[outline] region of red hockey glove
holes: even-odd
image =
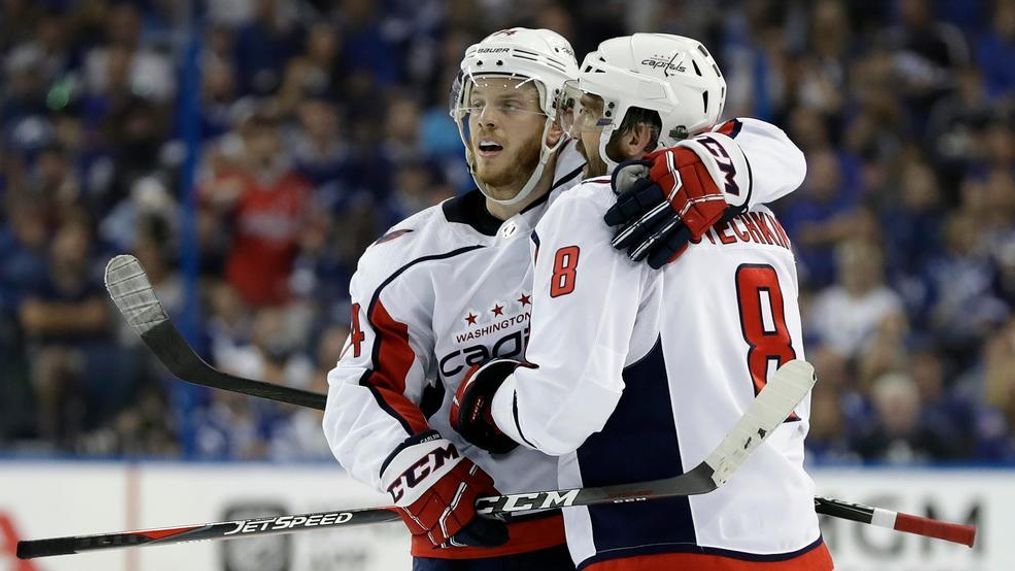
[[[502,521],[478,517],[474,505],[476,498],[484,496],[499,495],[490,476],[470,460],[460,455],[454,444],[443,438],[435,431],[429,431],[409,438],[387,459],[381,469],[382,483],[393,499],[401,517],[413,535],[425,535],[435,547],[481,546],[490,547],[504,544],[509,538],[506,524]]]
[[[605,223],[619,227],[613,241],[614,248],[627,250],[629,257],[636,261],[647,259],[650,266],[657,269],[679,257],[691,239],[697,240],[721,218],[731,218],[746,209],[751,187],[751,173],[743,154],[733,139],[718,133],[707,133],[682,142],[674,147],[653,152],[641,160],[625,162],[615,170],[612,180],[614,190],[618,195],[617,203],[604,215]]]
[[[496,359],[481,365],[473,366],[465,375],[454,396],[450,413],[450,425],[469,442],[492,453],[506,453],[514,449],[518,444],[499,430],[492,417],[492,400],[497,390],[508,376],[519,366],[526,366],[522,362],[511,359]]]

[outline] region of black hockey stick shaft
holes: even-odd
[[[156,356],[176,377],[192,384],[234,392],[324,411],[326,400],[326,395],[314,392],[236,376],[217,370],[200,358],[175,327],[168,319],[139,335]]]
[[[175,376],[189,383],[253,396],[320,410],[324,410],[326,397],[321,394],[261,381],[239,377],[217,370],[201,359],[173,324],[159,300],[143,268],[135,257],[128,255],[119,255],[110,260],[105,269],[105,282],[107,290],[120,312],[153,353]]]
[[[318,529],[396,521],[400,518],[393,509],[376,508],[329,512],[323,512],[252,519],[104,534],[62,537],[49,539],[20,541],[17,545],[17,557],[21,559],[73,554],[81,552],[148,545],[165,544],[217,539],[226,539]]]
[[[394,507],[373,508],[301,514],[123,532],[19,541],[17,545],[17,556],[22,559],[72,554],[91,551],[218,539],[228,539],[367,524],[390,522],[400,519]],[[633,502],[677,495],[691,495],[716,490],[717,484],[712,480],[713,468],[703,463],[690,472],[672,479],[634,484],[592,488],[547,491],[484,497],[477,499],[477,511],[487,517],[506,517],[510,514],[570,506]]]
[[[17,544],[17,556],[22,559],[73,554],[81,552],[147,545],[168,544],[206,540],[237,538],[318,529],[390,522],[400,519],[393,508],[370,508],[364,509],[291,515],[174,527],[104,534],[21,541]],[[972,526],[952,523],[900,513],[896,514],[901,520],[914,519],[920,521],[925,529],[910,529],[874,523],[874,513],[880,509],[817,496],[814,503],[817,513],[937,538],[970,546],[974,543],[976,529]],[[592,493],[595,489],[586,489],[484,498],[502,506],[509,505],[514,508],[557,503],[560,497],[565,501],[573,494],[577,500],[573,505],[585,504],[578,495],[583,491]],[[623,492],[610,494],[601,489],[598,496],[610,503],[621,503],[625,501]],[[488,507],[486,514],[505,513],[502,507]],[[602,503],[592,499],[590,493],[587,505]],[[643,488],[651,488],[654,482],[637,486]]]

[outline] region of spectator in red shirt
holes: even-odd
[[[309,183],[292,169],[283,147],[281,134],[276,119],[267,113],[257,113],[242,126],[243,155],[238,165],[223,168],[201,192],[204,205],[212,211],[218,221],[232,224],[231,243],[227,248],[225,263],[226,278],[248,304],[255,306],[279,305],[285,303],[289,296],[288,280],[307,224],[311,188]]]

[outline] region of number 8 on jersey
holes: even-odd
[[[554,257],[554,269],[551,281],[550,296],[554,298],[572,293],[576,284],[576,272],[578,264],[580,252],[580,247],[572,245],[558,249]]]
[[[785,320],[784,301],[776,270],[768,264],[742,264],[736,270],[736,285],[742,332],[744,339],[750,347],[747,356],[748,365],[754,384],[755,394],[759,394],[766,384],[770,364],[777,368],[787,362],[796,358],[796,353],[792,346],[792,340]]]

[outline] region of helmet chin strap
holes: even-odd
[[[553,147],[546,145],[546,137],[554,121],[552,117],[547,117],[540,141],[541,148],[539,162],[525,184],[514,197],[507,199],[497,199],[490,193],[483,182],[476,176],[473,164],[473,159],[470,152],[469,168],[475,182],[480,190],[491,202],[504,206],[514,206],[526,200],[537,186],[542,176],[548,161],[553,152],[557,150],[564,140],[563,136]]]

